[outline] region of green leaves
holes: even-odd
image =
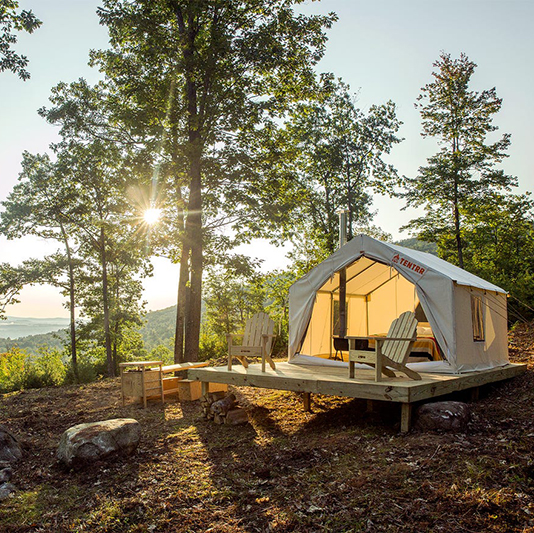
[[[438,243],[442,249],[447,247],[446,243],[455,242],[456,253],[452,261],[464,267],[464,246],[462,228],[468,221],[468,206],[477,201],[481,207],[486,203],[486,195],[509,190],[518,183],[515,178],[494,167],[503,161],[510,143],[510,137],[507,133],[494,143],[487,143],[487,135],[496,131],[497,127],[492,123],[493,117],[501,108],[502,100],[498,98],[494,88],[480,92],[470,90],[469,85],[476,66],[464,53],[457,59],[451,59],[450,54],[442,53],[438,61],[434,63],[433,81],[423,87],[415,105],[421,114],[423,131],[422,136],[435,138],[441,148],[435,155],[429,158],[426,166],[420,167],[418,177],[404,178],[403,183],[405,190],[403,194],[409,206],[424,207],[426,215],[410,222],[406,227],[417,230],[423,239]]]
[[[323,74],[315,87],[314,97],[294,105],[284,128],[279,134],[280,138],[279,145],[286,148],[286,165],[291,194],[294,204],[289,224],[299,231],[297,241],[301,242],[303,233],[320,249],[315,260],[333,252],[337,246],[338,222],[337,211],[342,208],[349,210],[349,240],[363,226],[368,226],[372,217],[371,209],[371,191],[389,192],[398,179],[395,168],[385,162],[384,156],[388,154],[393,146],[402,140],[396,136],[401,124],[396,117],[395,104],[390,101],[382,105],[373,105],[366,114],[358,108],[348,85],[328,74]],[[309,260],[302,258],[307,265]]]
[[[12,48],[17,42],[17,36],[15,32],[24,31],[31,33],[43,23],[30,11],[23,10],[18,12],[18,1],[14,0],[0,0],[0,72],[10,71],[16,74],[24,81],[30,78],[30,74],[26,69],[29,61],[26,56],[15,53]]]

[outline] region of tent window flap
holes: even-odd
[[[483,342],[485,339],[484,330],[483,307],[481,298],[471,294],[472,326],[473,324],[473,341],[478,342]]]

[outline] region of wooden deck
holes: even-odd
[[[276,362],[276,370],[261,371],[261,364],[252,364],[246,369],[240,365],[234,365],[231,371],[224,367],[208,367],[188,370],[188,378],[207,383],[223,383],[238,386],[247,386],[292,391],[304,393],[305,407],[309,402],[309,394],[322,394],[383,401],[398,402],[402,404],[401,431],[408,431],[411,423],[411,408],[413,403],[445,395],[457,391],[471,389],[477,391],[480,386],[514,377],[526,371],[526,364],[512,364],[489,370],[456,375],[421,373],[422,381],[415,381],[400,375],[394,379],[387,378],[380,382],[374,382],[374,370],[357,369],[355,379],[348,379],[348,368],[312,365],[298,365],[285,362]]]

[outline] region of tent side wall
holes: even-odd
[[[457,360],[458,364],[457,370],[461,372],[477,370],[484,370],[508,364],[508,344],[507,303],[505,294],[473,288],[455,284],[454,293],[456,320],[456,338],[458,354]],[[473,309],[478,300],[482,314],[482,324],[483,340],[474,340],[476,316]]]

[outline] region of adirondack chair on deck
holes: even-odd
[[[245,330],[242,335],[230,334],[227,335],[228,347],[228,370],[232,370],[232,357],[236,357],[246,369],[248,366],[247,356],[261,356],[262,360],[262,371],[265,372],[265,362],[267,361],[273,370],[277,369],[270,355],[273,341],[276,336],[273,334],[274,328],[274,321],[265,313],[259,312],[248,319],[245,325]],[[241,345],[233,345],[234,337],[243,337]]]
[[[406,367],[406,363],[410,354],[412,346],[416,339],[417,320],[413,312],[408,311],[403,313],[393,321],[386,337],[364,337],[375,341],[375,351],[364,351],[355,349],[355,340],[363,337],[349,337],[349,378],[354,378],[355,362],[364,363],[375,367],[375,381],[381,381],[383,373],[389,377],[396,377],[395,373],[385,366],[391,367],[404,373],[412,379],[421,381],[421,376],[416,372]]]

